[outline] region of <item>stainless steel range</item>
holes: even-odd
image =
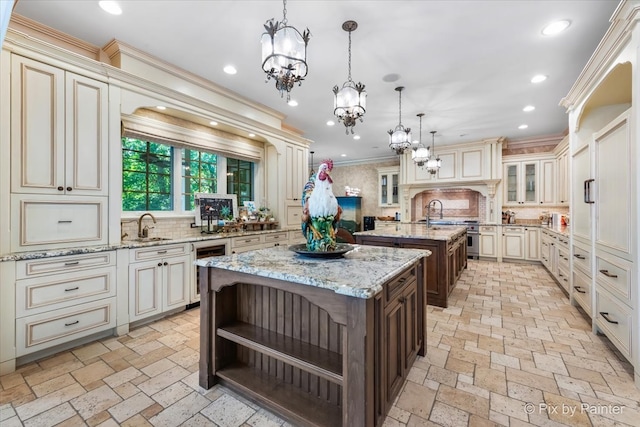
[[[479,220],[464,220],[460,221],[450,220],[429,220],[429,225],[452,225],[465,226],[467,229],[467,257],[469,258],[478,259],[479,255]]]

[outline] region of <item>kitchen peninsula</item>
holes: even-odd
[[[402,223],[391,226],[387,226],[374,230],[353,233],[357,244],[367,245],[421,249],[428,249],[432,254],[427,260],[427,280],[426,291],[428,304],[446,308],[448,304],[448,296],[454,287],[462,271],[467,265],[467,231],[466,227],[448,226],[434,226],[428,227],[424,224]]]
[[[426,260],[430,251],[353,245],[353,249],[338,258],[328,259],[304,257],[283,246],[226,256],[198,260],[201,288],[200,385],[207,389],[219,382],[268,407],[297,425],[354,426],[381,425],[417,355],[425,355],[426,336],[425,295]]]

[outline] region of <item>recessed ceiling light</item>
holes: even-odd
[[[233,75],[237,73],[237,71],[235,67],[231,65],[228,65],[223,68],[223,71],[228,74]]]
[[[524,113],[525,112],[530,112],[534,110],[535,110],[535,106],[529,105],[528,105],[523,108]]]
[[[166,110],[166,107],[164,106],[157,106],[156,108],[160,110]]]
[[[520,129],[527,129],[528,127],[528,125],[524,124],[521,125],[517,128]]]
[[[353,138],[355,140],[359,140],[361,137],[358,135],[354,135]]]
[[[542,33],[543,35],[548,36],[555,35],[567,29],[570,25],[570,20],[560,20],[558,21],[552,22],[543,28]]]
[[[251,136],[252,138],[256,136],[254,133],[250,133],[248,134],[250,138]]]
[[[546,75],[536,75],[531,78],[531,83],[539,83],[544,81],[548,78],[547,77]]]
[[[326,125],[329,126],[334,126],[335,124],[335,122],[331,120],[330,120],[326,122]]]
[[[298,106],[298,102],[295,100],[292,99],[288,101],[288,105],[293,107]]]
[[[105,11],[113,15],[118,15],[122,14],[122,10],[118,4],[114,1],[110,1],[104,0],[98,2],[100,7]]]
[[[209,124],[213,126],[217,126],[218,124],[218,122],[214,121],[210,121]]]
[[[343,153],[342,155],[341,153],[341,157],[346,157],[347,155]]]

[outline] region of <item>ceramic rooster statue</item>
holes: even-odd
[[[319,166],[317,174],[311,176],[303,189],[302,200],[303,212],[302,217],[302,232],[306,239],[308,251],[331,251],[336,249],[336,235],[337,225],[342,211],[332,191],[332,181],[330,174],[333,167],[333,160],[323,160]]]

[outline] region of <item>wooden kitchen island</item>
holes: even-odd
[[[336,259],[321,259],[304,257],[282,246],[239,254],[198,260],[200,278],[201,306],[199,383],[206,389],[220,383],[277,413],[296,425],[365,427],[381,425],[401,387],[417,355],[425,355],[426,329],[426,261],[430,251],[353,245],[354,249]]]
[[[427,228],[425,224],[407,223],[400,223],[390,226],[385,226],[378,229],[354,233],[357,244],[406,248],[416,248],[429,250],[432,254],[427,260],[427,283],[426,288],[428,304],[448,308],[448,298],[462,272],[467,267],[467,236],[466,227],[452,226],[432,226]]]

